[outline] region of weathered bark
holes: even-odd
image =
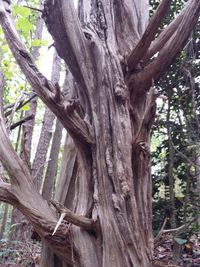
[[[56,126],[52,142],[50,155],[49,162],[47,168],[42,190],[42,194],[43,198],[47,200],[51,199],[54,191],[55,181],[57,170],[58,159],[61,141],[62,137],[62,133],[63,127],[61,123],[57,120],[56,122]]]
[[[8,215],[8,210],[9,206],[6,202],[6,204],[4,204],[3,215],[3,217],[0,224],[0,240],[3,239],[5,228],[7,223]]]
[[[200,10],[200,2],[196,0],[188,1],[188,11],[192,16],[183,16],[182,22],[170,41],[161,50],[159,56],[143,69],[130,73],[126,67],[126,62],[121,62],[123,57],[130,53],[142,37],[148,21],[148,0],[139,1],[135,0],[111,2],[112,1],[80,0],[79,5],[80,23],[71,1],[60,0],[54,1],[46,0],[43,15],[49,31],[53,37],[58,54],[65,60],[76,82],[75,90],[77,99],[69,99],[60,92],[59,86],[48,81],[38,70],[10,24],[9,15],[5,10],[0,0],[0,21],[12,52],[25,75],[39,96],[56,115],[70,134],[76,147],[76,153],[72,153],[76,161],[76,169],[73,165],[73,174],[68,176],[69,180],[64,182],[67,190],[61,202],[72,210],[68,213],[62,206],[56,205],[65,219],[73,222],[69,226],[71,235],[65,233],[67,226],[62,223],[54,235],[50,238],[49,233],[55,222],[55,218],[46,203],[33,188],[30,175],[9,145],[5,136],[5,129],[0,129],[2,144],[0,143],[0,158],[12,178],[13,195],[9,185],[1,185],[1,199],[12,202],[12,197],[17,199],[17,205],[29,219],[41,236],[58,256],[66,263],[74,266],[101,267],[122,266],[149,267],[152,257],[151,202],[150,154],[149,147],[151,126],[155,115],[155,106],[156,92],[150,86],[153,79],[158,80],[162,74],[172,62],[185,43],[191,29],[197,21]],[[88,230],[88,223],[94,226],[93,231]],[[12,156],[15,160],[11,163],[8,159]],[[58,234],[62,233],[62,240]],[[4,194],[9,190],[9,195]]]
[[[30,108],[29,110],[25,112],[25,117],[31,117],[32,119],[25,122],[22,126],[21,149],[21,157],[23,160],[27,165],[27,166],[31,167],[30,158],[31,158],[32,138],[35,120],[36,111],[37,107],[37,102],[38,98],[37,97],[33,97],[35,94],[33,87],[30,91],[30,96],[31,100],[29,103]],[[10,240],[19,240],[23,241],[30,238],[32,232],[31,229],[30,225],[27,221],[22,213],[16,208],[14,208],[13,211],[12,215],[11,224],[16,225],[16,227],[14,227],[10,233]],[[43,27],[44,23],[44,22],[40,15],[37,19],[35,33],[33,38],[41,40],[42,38]],[[39,47],[33,47],[33,48],[31,52],[35,62],[39,57]],[[41,0],[41,4],[39,5],[42,5],[43,0]]]
[[[171,92],[169,92],[168,95],[168,102],[167,121],[167,125],[168,143],[168,172],[169,192],[169,200],[170,206],[169,213],[170,211],[169,217],[170,221],[170,225],[172,229],[176,228],[176,217],[175,200],[175,196],[174,187],[175,183],[174,174],[174,157],[175,152],[173,146],[171,132],[170,118],[171,116]]]
[[[162,20],[166,14],[169,8],[172,1],[173,0],[164,0],[162,1],[161,1],[155,13],[151,19],[146,30],[145,31],[142,37],[138,43],[136,47],[132,52],[128,59],[128,66],[130,71],[133,71],[137,66],[137,65],[144,56],[144,55],[149,47],[151,43],[154,39],[159,27]]]
[[[88,50],[82,54],[88,57],[95,71],[96,82],[91,79],[86,81],[86,86],[80,79],[79,86],[86,87],[78,93],[84,93],[93,107],[87,108],[93,113],[88,115],[93,124],[96,144],[89,155],[82,151],[78,155],[78,167],[74,185],[74,203],[70,203],[72,209],[85,214],[92,209],[91,214],[92,218],[98,217],[100,221],[101,234],[94,243],[93,237],[74,228],[74,243],[81,256],[83,266],[132,266],[148,266],[151,258],[151,246],[152,242],[151,231],[151,209],[147,202],[151,200],[151,190],[147,192],[147,188],[151,187],[149,171],[149,154],[148,147],[151,122],[150,118],[154,116],[154,92],[149,93],[148,101],[144,95],[142,110],[135,109],[139,118],[145,114],[145,119],[136,126],[131,124],[127,99],[128,89],[125,84],[119,60],[110,13],[106,13],[106,5],[101,6],[101,2],[97,6],[92,3],[90,10],[84,12],[91,12],[95,19],[90,24],[96,26],[96,33],[90,33],[93,43],[88,40],[88,45],[92,58],[88,54]],[[66,43],[64,36],[58,41],[60,34],[54,25],[63,25],[59,17],[55,17],[57,13],[72,9],[69,3],[61,2],[54,6],[55,14],[50,8],[51,16],[46,23],[52,25],[49,29],[55,40],[55,44],[58,51],[70,67],[71,61],[63,52],[62,43]],[[144,179],[144,188],[139,190],[143,194],[136,199],[130,192],[138,191],[140,179]],[[63,16],[64,26],[70,27],[67,18]],[[132,164],[140,167],[132,173]],[[75,78],[78,70],[70,69]],[[103,254],[97,250],[101,243]],[[79,66],[80,74],[85,77],[84,72]],[[109,7],[115,12],[114,7],[108,2]],[[138,128],[137,132],[132,133],[132,128]],[[91,206],[92,196],[94,200],[94,207]],[[80,240],[84,241],[86,245],[82,246]],[[79,25],[74,27],[78,31]],[[125,5],[121,4],[122,11]],[[65,37],[70,39],[74,36]],[[131,22],[126,19],[127,24]],[[74,56],[78,55],[76,50]],[[139,233],[140,237],[134,234]],[[51,7],[49,2],[47,7]]]
[[[55,195],[55,199],[66,206],[66,207],[71,208],[70,204],[72,204],[70,200],[72,198],[74,185],[73,183],[75,179],[77,171],[77,155],[74,143],[73,142],[73,141],[68,134],[66,138],[65,144],[62,161],[61,168],[61,172],[57,183]],[[43,245],[42,250],[41,256],[40,267],[48,266],[52,267],[56,266],[57,267],[65,267],[62,263],[51,250],[45,245]],[[69,84],[69,80],[71,80],[71,76],[67,75],[68,79],[65,80],[65,87],[68,82],[69,88],[68,92],[68,96],[71,91],[72,94],[72,88],[71,83]],[[46,199],[50,199],[50,192],[47,193],[49,194],[45,194],[44,197]],[[67,195],[70,199],[68,200],[67,199]]]
[[[57,120],[56,124],[56,128],[55,130],[51,148],[50,157],[46,173],[42,190],[42,195],[44,199],[48,200],[52,198],[53,197],[57,168],[59,152],[61,142],[62,134],[63,127],[59,121]],[[44,244],[43,243],[42,250],[40,264],[41,267],[44,266],[54,267],[54,260],[55,254],[51,251],[49,247]]]

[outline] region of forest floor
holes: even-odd
[[[188,242],[183,245],[180,245],[178,253],[179,259],[177,264],[172,263],[173,255],[172,242],[172,238],[168,238],[163,241],[154,251],[154,256],[153,267],[200,267],[200,236],[196,235],[193,235]],[[8,243],[4,240],[0,240],[0,267],[39,267],[39,264],[41,252],[41,243],[33,241],[31,242],[25,242],[13,241]]]
[[[154,267],[200,267],[200,235],[193,235],[187,242],[181,245],[177,244],[176,245],[176,249],[177,253],[175,255],[175,252],[173,248],[173,245],[172,238],[167,238],[164,242],[154,249]],[[173,263],[173,258],[176,258],[176,264]],[[178,247],[178,252],[177,250]]]

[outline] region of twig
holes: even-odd
[[[156,247],[158,243],[158,242],[162,235],[165,235],[171,233],[177,233],[179,234],[184,231],[196,220],[197,220],[198,216],[195,217],[189,221],[187,222],[183,225],[177,228],[172,229],[168,229],[164,230],[164,228],[166,224],[165,220],[164,222],[163,225],[157,236],[155,237],[154,242],[154,247]],[[168,219],[164,219],[166,220]]]
[[[12,122],[15,111],[16,113],[17,107],[19,104],[20,103],[23,101],[24,93],[24,91],[22,91],[22,92],[17,100],[14,105],[11,111],[10,118],[9,127],[8,127],[9,129]]]
[[[37,96],[38,95],[34,93],[30,98],[23,102],[22,100],[21,103],[20,102],[16,109],[16,111],[23,107],[24,106]],[[8,104],[10,105],[6,105],[4,108],[4,111],[9,108],[11,108],[16,104]],[[12,110],[10,110],[5,113],[5,117],[9,116],[12,112]]]
[[[15,123],[10,126],[10,130],[12,130],[21,125],[25,122],[33,119],[34,117],[34,115],[30,115],[26,117]]]
[[[37,11],[42,13],[44,11],[41,9],[37,8],[26,5],[23,5],[23,7],[25,7],[35,11]]]
[[[154,239],[154,243],[156,244],[162,235],[167,222],[168,218],[165,218],[165,219],[161,228],[157,235]]]

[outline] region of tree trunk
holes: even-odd
[[[99,1],[88,1],[87,7],[83,2],[79,3],[79,12],[83,24],[90,23],[95,28],[96,32],[92,37],[94,39],[93,43],[88,42],[92,59],[93,73],[95,80],[85,81],[79,81],[79,89],[85,98],[81,103],[84,109],[90,111],[88,120],[93,122],[94,129],[93,134],[96,145],[89,150],[85,150],[80,144],[76,142],[78,149],[77,172],[67,183],[74,189],[69,191],[64,204],[76,213],[90,216],[94,219],[98,217],[101,230],[96,238],[76,227],[72,227],[75,248],[80,256],[80,261],[78,265],[89,266],[149,266],[152,255],[151,206],[151,186],[149,152],[150,128],[154,115],[154,94],[152,90],[148,96],[142,88],[140,92],[135,88],[131,95],[134,109],[131,115],[128,99],[128,88],[124,81],[124,75],[120,66],[119,54],[123,55],[124,51],[129,53],[143,32],[147,23],[147,9],[142,9],[142,5],[147,5],[147,1],[142,1],[137,7],[140,14],[135,20],[131,20],[129,14],[136,12],[131,3],[125,5],[121,3],[116,6],[109,3],[103,4]],[[113,23],[109,9],[112,9],[118,19]],[[91,83],[91,91],[87,92],[86,81]],[[118,51],[114,34],[116,33],[119,49]],[[132,29],[135,29],[138,24],[137,31],[133,34]],[[91,10],[86,9],[91,2]],[[57,19],[52,15],[52,21]],[[148,115],[149,121],[146,122]],[[73,74],[76,75],[76,69]]]
[[[3,217],[1,221],[0,232],[0,240],[3,239],[4,234],[6,225],[7,224],[8,214],[8,210],[9,206],[8,204],[4,204],[4,206]]]
[[[169,191],[169,202],[170,206],[169,210],[170,222],[171,229],[175,229],[176,227],[176,216],[175,201],[174,182],[175,184],[174,175],[174,169],[173,171],[174,165],[174,151],[172,139],[171,130],[171,119],[170,121],[171,113],[171,92],[169,92],[168,97],[168,102],[167,121],[167,125],[168,143],[168,173]]]
[[[144,33],[148,20],[148,0],[113,1],[85,0],[79,0],[79,11],[80,23],[73,5],[72,1],[59,0],[55,1],[46,0],[43,15],[49,31],[54,38],[56,50],[60,56],[67,64],[76,82],[74,89],[76,98],[69,98],[60,92],[59,87],[50,82],[40,73],[10,24],[9,15],[0,1],[0,21],[11,49],[18,63],[29,81],[42,99],[56,115],[70,134],[76,147],[72,157],[76,166],[71,166],[73,170],[64,184],[68,190],[62,195],[57,195],[72,211],[68,210],[59,203],[52,202],[57,209],[68,222],[64,221],[55,228],[56,217],[46,203],[33,188],[30,174],[27,169],[11,148],[5,133],[5,127],[0,119],[0,139],[0,158],[12,178],[12,191],[9,185],[3,183],[0,188],[1,199],[13,203],[13,199],[17,198],[16,204],[32,223],[43,239],[64,262],[66,266],[108,267],[119,266],[149,267],[151,265],[153,245],[151,223],[151,194],[150,151],[149,147],[151,126],[154,121],[156,92],[151,86],[153,80],[157,81],[173,60],[185,43],[200,11],[200,3],[196,0],[190,0],[186,9],[181,15],[181,22],[177,31],[171,31],[171,36],[159,52],[158,56],[149,64],[145,66],[142,60],[144,56],[144,48],[135,61],[132,57],[136,48],[138,54],[145,41],[145,53],[157,31],[165,10],[165,3],[171,4],[169,0],[165,0],[159,5],[159,9]],[[171,30],[170,24],[163,32]]]
[[[33,115],[33,119],[28,121],[25,123],[24,123],[22,128],[23,130],[21,146],[21,155],[22,159],[26,162],[28,166],[31,166],[30,162],[31,154],[32,138],[35,119],[35,117],[37,106],[37,96],[30,101],[30,108],[29,110],[25,112],[25,117],[28,116]],[[42,18],[39,16],[37,20],[36,27],[35,35],[34,38],[40,40],[42,39],[43,26],[44,22]],[[39,58],[39,47],[33,47],[32,51],[32,55],[35,61]],[[32,89],[31,87],[30,94],[34,94],[35,93],[33,87]]]
[[[56,122],[56,126],[52,142],[50,155],[49,162],[47,168],[46,174],[44,180],[44,182],[42,190],[42,195],[46,200],[50,200],[54,191],[55,181],[57,171],[58,159],[61,141],[62,137],[62,133],[63,127],[61,123],[57,120]]]
[[[52,135],[52,129],[55,117],[55,116],[52,112],[48,107],[46,107],[43,119],[43,124],[41,130],[40,136],[35,156],[32,167],[32,173],[34,184],[35,184],[38,191],[40,191],[41,184],[42,180],[42,178],[46,163],[48,150]],[[56,52],[55,53],[53,61],[51,79],[54,84],[58,83],[60,78],[61,62],[61,61]]]

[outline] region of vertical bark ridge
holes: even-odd
[[[74,245],[79,252],[84,266],[93,266],[95,261],[97,266],[133,266],[148,266],[149,259],[144,256],[147,248],[145,245],[144,234],[139,231],[139,214],[137,214],[137,203],[135,197],[129,193],[134,189],[132,166],[132,142],[133,138],[130,125],[131,125],[128,100],[129,95],[127,86],[125,84],[118,51],[119,47],[115,37],[114,21],[113,17],[115,13],[113,6],[109,1],[102,2],[100,1],[86,1],[84,7],[84,13],[79,12],[83,26],[91,35],[92,41],[88,40],[89,49],[93,59],[92,63],[95,71],[95,91],[91,91],[92,121],[96,139],[92,156],[92,161],[84,158],[85,154],[78,153],[78,167],[74,185],[74,199],[71,205],[77,213],[86,213],[89,206],[88,201],[94,192],[95,203],[92,212],[92,216],[99,219],[101,227],[101,231],[96,238],[83,232],[75,227],[73,227],[73,232],[75,240]],[[127,40],[127,48],[132,49],[134,40]],[[93,257],[88,262],[89,250],[95,251]],[[131,20],[131,23],[127,21],[130,27],[134,28],[136,21]],[[102,243],[102,251],[98,251],[96,244]],[[80,244],[80,239],[88,245],[83,248]],[[79,5],[80,11],[83,6],[83,1],[79,1]],[[129,8],[122,4],[122,8],[126,8],[127,13]],[[140,232],[141,237],[134,234]],[[91,178],[92,173],[94,175],[92,183]],[[91,26],[86,25],[86,20]],[[125,36],[121,36],[121,41]],[[94,186],[94,190],[89,189]],[[93,167],[93,173],[90,172]],[[85,9],[89,6],[88,10]],[[139,33],[137,35],[139,39]]]

